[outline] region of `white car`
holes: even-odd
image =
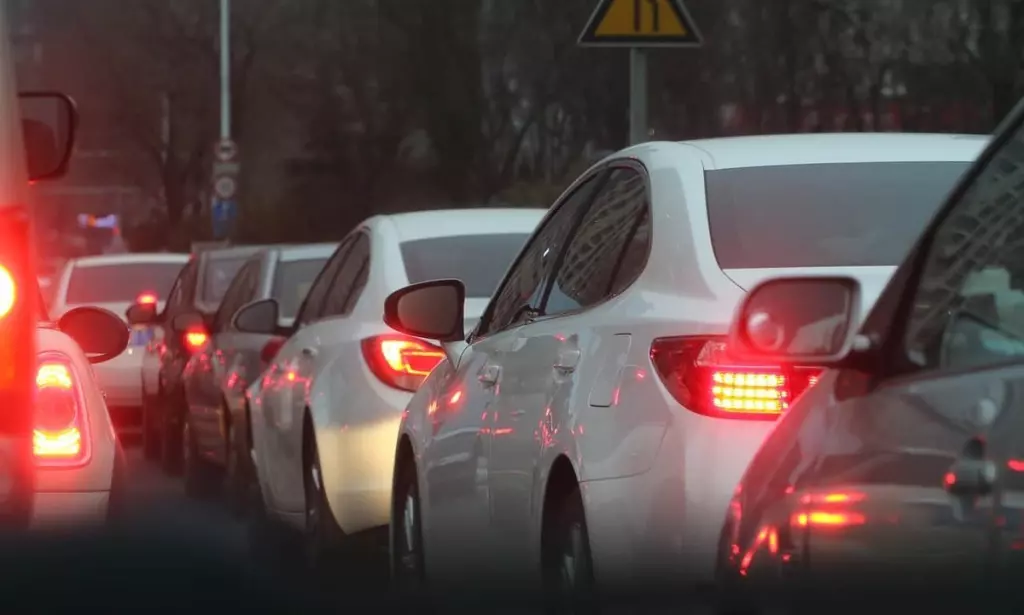
[[[113,428],[103,394],[93,374],[93,365],[119,356],[128,343],[129,333],[124,321],[110,311],[92,307],[77,307],[68,311],[54,323],[41,308],[36,334],[38,356],[33,453],[37,471],[32,526],[44,528],[55,525],[103,523],[109,519],[123,497],[125,465],[124,455]]]
[[[102,307],[124,318],[129,307],[138,301],[155,303],[160,311],[176,278],[188,260],[188,254],[164,253],[132,253],[77,258],[67,262],[53,290],[50,312],[57,317],[76,306],[91,306]],[[96,375],[106,396],[112,418],[119,435],[139,435],[142,424],[142,371],[145,349],[153,340],[155,328],[146,326],[133,327],[128,347],[121,355],[96,367]]]
[[[402,412],[415,390],[443,355],[440,347],[389,328],[382,321],[384,299],[395,290],[411,283],[442,277],[461,278],[467,286],[467,325],[479,314],[508,265],[543,216],[544,209],[445,210],[377,216],[366,220],[345,238],[317,277],[296,317],[294,329],[259,380],[247,390],[252,429],[254,465],[268,515],[305,532],[308,561],[314,566],[340,535],[360,534],[373,538],[384,535],[388,524],[395,440]],[[262,299],[239,309],[233,321],[237,331],[270,334],[279,329],[276,299]]]
[[[394,574],[401,583],[544,586],[555,594],[585,590],[593,582],[606,591],[681,588],[712,582],[718,535],[735,485],[776,419],[814,379],[819,370],[739,364],[728,359],[723,344],[735,307],[753,283],[782,274],[840,273],[858,278],[871,304],[947,192],[986,144],[986,137],[888,134],[816,134],[647,143],[615,153],[587,171],[560,197],[507,274],[467,342],[461,323],[460,283],[448,279],[402,290],[389,298],[385,320],[395,328],[443,343],[447,356],[415,394],[404,415],[396,452],[391,553]]]

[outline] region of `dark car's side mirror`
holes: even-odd
[[[461,281],[454,279],[443,279],[419,283],[397,290],[387,297],[384,308],[384,322],[398,331],[413,336],[444,342],[464,341],[464,312],[465,286]]]
[[[840,361],[848,354],[852,346],[860,314],[860,285],[855,279],[846,277],[794,277],[769,280],[754,287],[741,304],[733,321],[727,344],[729,354],[740,359],[784,363],[808,363],[816,365],[826,365]]]
[[[31,181],[55,179],[62,177],[67,171],[76,136],[78,117],[77,109],[74,101],[64,94],[53,92],[26,92],[20,94],[19,98],[27,172]]]
[[[280,310],[278,302],[272,297],[251,302],[239,308],[232,318],[232,326],[240,332],[270,335],[274,335],[278,333],[279,314]]]
[[[58,329],[76,341],[91,363],[99,363],[113,358],[124,352],[129,342],[129,330],[120,317],[106,309],[88,306],[72,308],[60,318],[57,324]]]
[[[157,319],[157,307],[155,303],[146,302],[144,303],[134,303],[127,309],[125,314],[127,321],[130,325],[146,325],[154,323]]]

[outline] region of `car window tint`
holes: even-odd
[[[555,212],[536,230],[503,282],[501,288],[492,300],[485,314],[479,333],[483,335],[504,328],[521,319],[524,309],[538,309],[543,289],[542,284],[550,273],[567,237],[578,220],[582,208],[588,203],[600,176],[594,175],[586,180],[561,202],[557,204]]]
[[[165,262],[126,262],[100,265],[75,266],[72,270],[65,296],[65,305],[92,305],[106,303],[131,303],[144,293],[152,293],[161,299],[166,299],[173,284],[183,267],[183,263]]]
[[[344,262],[354,242],[354,238],[350,238],[340,244],[337,249],[317,276],[299,311],[296,321],[300,325],[315,321],[321,317],[324,303],[337,272]]]
[[[214,303],[219,303],[235,275],[246,261],[246,257],[237,257],[225,258],[210,258],[207,262],[206,270],[204,275],[202,297],[203,301]]]
[[[782,165],[710,170],[705,173],[708,217],[713,249],[719,265],[724,269],[861,266],[895,266],[901,261],[972,161],[966,160],[930,162],[867,162]]]
[[[402,258],[410,284],[438,279],[451,278],[461,280],[465,286],[467,298],[489,298],[514,259],[529,238],[529,233],[508,233],[436,237],[407,241],[400,244]]]
[[[340,316],[348,314],[360,294],[365,283],[369,260],[369,238],[364,234],[360,234],[356,239],[351,251],[335,277],[324,304],[322,317]]]
[[[229,326],[232,317],[238,309],[253,299],[260,275],[261,258],[257,257],[244,265],[240,270],[225,293],[218,311],[215,326],[221,330]]]
[[[310,290],[319,272],[323,269],[327,258],[313,258],[278,262],[274,276],[275,276],[271,295],[279,302],[281,318],[294,318],[302,302]]]
[[[646,260],[648,230],[644,229],[639,248],[633,247],[628,270],[623,272],[620,267],[628,245],[632,246],[634,239],[647,217],[647,193],[645,177],[633,168],[618,168],[613,170],[584,216],[581,223],[569,242],[554,279],[544,310],[545,315],[552,315],[587,307],[608,298],[615,291],[633,282],[644,262],[638,262],[636,253],[640,251]]]
[[[907,329],[906,347],[911,361],[925,368],[959,368],[984,366],[1024,357],[1024,243],[1024,134],[1019,126],[1014,134],[989,160],[937,229],[921,275]]]

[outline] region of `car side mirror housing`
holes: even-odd
[[[269,335],[274,335],[278,333],[280,308],[276,299],[266,298],[248,303],[239,308],[232,317],[232,326],[239,332]]]
[[[186,312],[176,315],[171,321],[171,329],[177,333],[183,333],[196,330],[205,330],[207,327],[207,321],[203,314],[196,312]]]
[[[441,279],[414,284],[398,290],[387,297],[384,308],[384,322],[395,330],[408,335],[444,342],[455,342],[464,340],[464,314],[465,286],[461,281],[454,279]]]
[[[75,142],[78,120],[78,114],[75,102],[69,96],[55,92],[25,92],[19,94],[19,98],[27,172],[31,181],[47,180],[60,178],[66,174]]]
[[[134,303],[127,309],[125,314],[127,321],[130,325],[146,325],[154,323],[157,319],[157,307],[155,303],[145,302],[147,303]]]
[[[741,304],[733,320],[727,343],[728,353],[737,359],[786,364],[805,363],[823,366],[840,362],[851,350],[860,318],[861,290],[858,280],[847,277],[789,277],[768,280],[752,288]]]
[[[74,308],[65,313],[57,322],[57,328],[76,342],[91,363],[100,363],[118,356],[127,348],[129,341],[129,330],[122,319],[108,310],[96,307],[85,306]]]

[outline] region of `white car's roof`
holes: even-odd
[[[188,262],[189,254],[173,253],[127,253],[125,254],[114,254],[83,257],[74,259],[70,261],[76,268],[137,263],[178,263],[183,264]]]
[[[339,243],[319,243],[315,244],[296,245],[279,248],[280,252],[280,260],[283,262],[316,259],[320,258],[325,259],[329,257],[337,247]]]
[[[404,241],[461,235],[502,234],[518,233],[531,234],[548,210],[539,208],[483,208],[437,210],[408,213],[394,214],[372,218],[368,223],[372,225],[376,221],[388,221],[400,241]]]
[[[694,148],[701,150],[710,168],[717,169],[804,164],[873,162],[950,161],[973,161],[982,151],[990,137],[986,135],[902,133],[812,133],[808,134],[768,135],[703,139],[663,144],[667,147]]]

